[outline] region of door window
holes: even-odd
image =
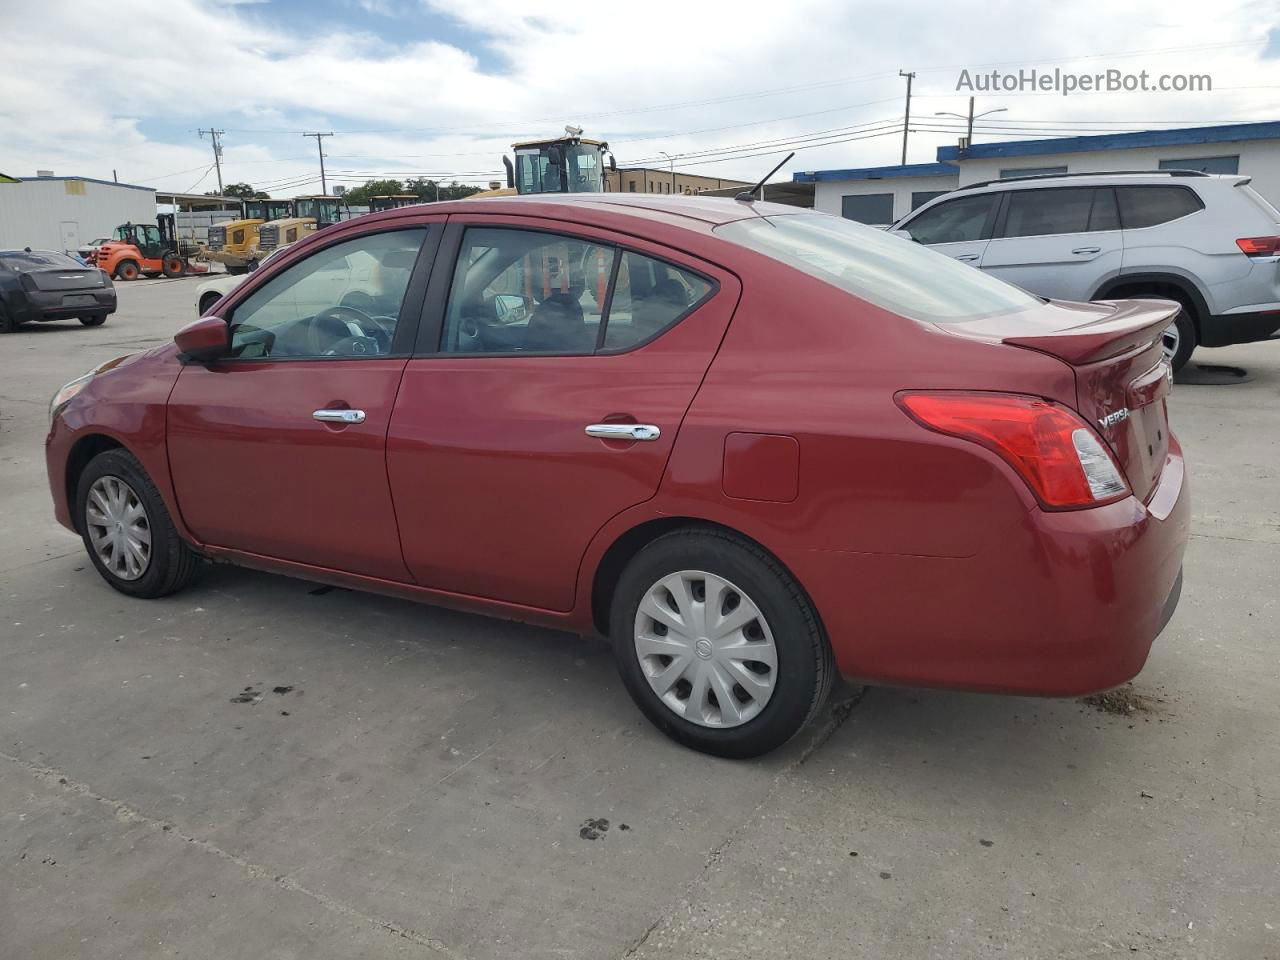
[[[239,358],[365,357],[390,354],[393,337],[401,318],[404,298],[412,271],[427,230],[413,229],[367,235],[321,249],[267,282],[236,307],[230,319],[232,355]]]
[[[997,197],[994,192],[946,201],[923,212],[901,227],[914,239],[924,244],[932,244],[973,241],[983,239],[987,222]]]
[[[1193,192],[1185,187],[1165,186],[1124,186],[1117,189],[1121,221],[1125,230],[1152,226],[1171,221],[1203,209],[1203,204]]]
[[[1012,191],[1009,195],[1008,211],[1002,237],[1023,237],[1081,233],[1093,231],[1118,229],[1112,192],[1110,188],[1061,188]]]
[[[692,272],[634,252],[621,253],[613,246],[551,233],[499,228],[470,228],[465,231],[450,292],[441,349],[444,353],[586,355],[602,350],[623,350],[639,345],[671,326],[709,296],[713,284]]]

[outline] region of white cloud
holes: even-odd
[[[1069,70],[1119,69],[1213,74],[1214,93],[1197,95],[984,95],[980,108],[1006,106],[1000,120],[1038,124],[1279,119],[1280,60],[1260,58],[1276,19],[1274,7],[1252,1],[1205,8],[1196,0],[1152,0],[1126,5],[1090,0],[1069,5],[994,3],[981,12],[908,0],[845,5],[796,0],[783,8],[717,0],[696,4],[655,0],[643,5],[546,5],[531,15],[526,0],[420,0],[433,17],[454,17],[505,66],[486,71],[490,59],[442,42],[386,40],[389,16],[414,36],[412,6],[381,0],[352,0],[369,11],[366,30],[273,22],[270,5],[235,2],[116,3],[110,25],[70,0],[52,0],[0,31],[0,170],[20,175],[40,167],[149,183],[184,190],[213,161],[209,147],[194,132],[211,124],[225,128],[225,178],[310,192],[316,184],[290,185],[317,174],[314,142],[300,138],[304,128],[337,131],[324,145],[335,177],[361,178],[390,171],[486,178],[499,175],[499,155],[514,138],[552,133],[572,121],[611,141],[621,162],[795,136],[901,116],[901,68],[917,70],[913,116],[930,126],[938,110],[964,111],[968,97],[954,89],[959,69],[997,63],[1053,66],[1057,58],[1110,55],[1060,64]],[[801,151],[791,169],[897,163],[900,139],[886,136]],[[686,156],[689,171],[747,177],[769,168],[771,156],[706,165]],[[954,133],[913,133],[909,160],[924,161]],[[1170,51],[1125,56],[1130,49]]]

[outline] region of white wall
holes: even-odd
[[[156,223],[155,190],[81,180],[33,179],[14,184],[0,184],[0,248],[71,249],[92,239],[110,235],[115,227],[126,222]],[[73,224],[75,244],[64,243],[62,223]],[[69,193],[67,189],[76,190],[82,185],[85,193]]]
[[[958,186],[958,175],[943,176],[911,177],[867,180],[819,181],[815,184],[815,210],[840,216],[842,212],[842,198],[846,196],[890,193],[894,195],[893,220],[898,219],[910,212],[912,192],[953,190]]]
[[[1239,155],[1239,173],[1253,177],[1252,186],[1274,205],[1280,206],[1280,140],[1258,140],[1130,149],[998,158],[965,159],[960,164],[959,184],[965,185],[999,177],[1001,170],[1031,167],[1066,166],[1069,173],[1159,169],[1159,161],[1218,156]]]

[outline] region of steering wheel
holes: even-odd
[[[326,320],[334,320],[346,327],[354,326],[359,330],[359,334],[353,334],[323,351],[324,355],[334,355],[339,346],[350,346],[350,341],[361,340],[369,341],[375,348],[353,351],[360,354],[389,352],[394,326],[393,320],[388,324],[381,318],[376,318],[357,308],[346,305],[336,305],[320,312],[312,319],[312,328],[318,334]]]
[[[364,356],[379,355],[382,351],[377,340],[372,337],[354,335],[336,342],[323,352],[322,356]]]

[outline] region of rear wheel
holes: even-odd
[[[1182,369],[1188,361],[1197,344],[1197,339],[1195,326],[1187,310],[1184,306],[1175,319],[1166,329],[1162,337],[1162,349],[1172,368],[1176,372]]]
[[[643,549],[623,571],[613,598],[610,621],[618,668],[627,690],[645,715],[669,737],[694,749],[724,757],[745,758],[763,754],[785,743],[814,716],[826,697],[834,675],[833,656],[810,603],[791,576],[766,552],[726,532],[693,528],[664,535]]]
[[[167,278],[174,278],[182,276],[185,270],[184,264],[182,259],[175,255],[166,255],[162,261],[162,273]]]
[[[103,325],[106,321],[108,315],[104,313],[78,317],[81,324],[88,327],[95,327]]]
[[[115,278],[124,281],[132,281],[138,278],[140,274],[139,264],[130,258],[119,262],[116,267],[115,272]]]
[[[186,587],[195,574],[199,558],[177,533],[160,494],[136,458],[120,448],[99,453],[88,463],[77,484],[75,516],[86,548],[93,563],[107,583],[120,592],[136,597],[156,598]]]
[[[11,333],[16,329],[18,324],[14,321],[4,305],[0,302],[0,334]]]

